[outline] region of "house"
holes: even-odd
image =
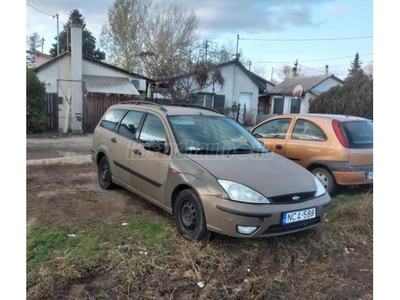
[[[303,113],[308,113],[309,103],[320,94],[327,91],[332,87],[343,84],[342,80],[333,75],[329,75],[325,74],[320,76],[292,77],[285,78],[282,82],[278,84],[271,90],[269,92],[271,99],[271,113],[274,114]]]
[[[224,63],[218,64],[216,67],[220,70],[221,74],[224,79],[224,84],[222,87],[217,84],[213,85],[208,85],[203,88],[194,88],[194,93],[196,97],[196,104],[216,109],[223,108],[229,108],[236,104],[240,104],[239,118],[239,122],[243,123],[247,119],[246,123],[255,123],[256,117],[258,113],[269,113],[269,98],[268,91],[274,87],[274,84],[255,74],[246,69],[241,62],[235,59]],[[185,75],[186,78],[193,75]]]
[[[33,49],[33,54],[35,62],[35,67],[38,67],[43,64],[48,62],[49,61],[53,59],[53,57],[49,55],[43,53],[35,49],[34,51]]]
[[[108,107],[119,102],[145,96],[147,84],[151,80],[142,76],[91,58],[82,56],[82,26],[73,24],[71,27],[71,52],[65,52],[55,58],[51,59],[42,55],[41,57],[48,60],[39,65],[34,69],[39,79],[45,83],[46,91],[50,97],[48,105],[51,111],[47,112],[57,118],[58,130],[62,132],[72,132],[76,133],[89,132],[93,131],[99,120]]]

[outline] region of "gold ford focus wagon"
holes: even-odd
[[[93,136],[92,157],[98,168],[98,182],[103,189],[108,189],[117,184],[144,198],[174,215],[177,229],[186,238],[197,240],[204,238],[209,231],[231,236],[247,238],[268,237],[291,233],[314,227],[324,223],[330,202],[330,197],[319,180],[308,171],[295,163],[264,148],[262,144],[240,125],[231,119],[208,109],[185,105],[180,106],[160,105],[143,101],[127,101],[109,108],[95,129]]]

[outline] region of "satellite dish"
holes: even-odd
[[[300,85],[296,85],[293,91],[293,97],[301,97],[303,93],[303,87],[299,84]]]

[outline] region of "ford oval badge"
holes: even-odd
[[[297,201],[300,200],[300,196],[293,196],[292,199],[293,201]]]

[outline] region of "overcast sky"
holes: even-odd
[[[356,53],[359,53],[364,66],[368,65],[373,59],[373,38],[364,38],[373,36],[373,4],[371,0],[188,0],[176,0],[194,12],[199,16],[199,38],[222,44],[231,44],[235,49],[239,34],[239,50],[252,65],[246,64],[252,71],[256,71],[269,80],[272,72],[277,73],[285,64],[292,66],[297,59],[306,75],[324,74],[325,64],[329,64],[329,71],[341,78],[345,77],[350,64]],[[72,9],[78,9],[84,17],[88,28],[98,40],[99,34],[102,26],[107,20],[107,13],[114,0],[28,0],[26,7],[26,35],[36,32],[45,39],[43,51],[47,54],[56,35],[56,20],[49,15],[58,13],[60,17],[60,32]],[[270,41],[277,39],[302,39],[306,41]],[[329,39],[325,40],[312,41],[312,39]],[[35,10],[30,5],[43,12]]]

